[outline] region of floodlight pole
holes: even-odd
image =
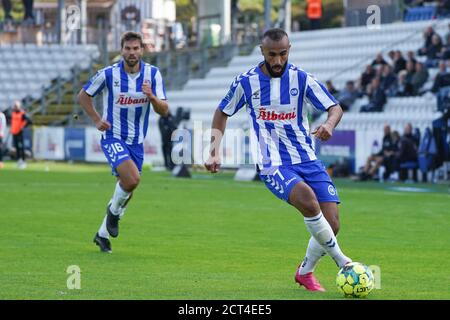
[[[284,3],[284,10],[285,14],[284,25],[284,29],[289,35],[291,32],[291,25],[292,13],[291,8],[292,10],[291,1],[292,0],[285,0]]]
[[[65,0],[58,0],[57,17],[57,23],[56,27],[57,35],[57,40],[59,44],[63,44],[62,43],[64,37],[65,29]]]
[[[271,15],[272,1],[270,0],[264,0],[264,14],[265,26],[265,30],[270,29],[272,25],[271,20]]]
[[[80,43],[82,44],[86,44],[87,42],[87,0],[79,0],[80,10],[80,15],[81,13],[80,20]]]

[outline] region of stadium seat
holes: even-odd
[[[410,180],[417,181],[417,170],[419,166],[418,162],[414,161],[410,161],[408,162],[404,162],[399,164],[400,170],[400,180],[404,180],[408,179]]]
[[[13,99],[22,99],[30,94],[37,98],[42,94],[41,87],[49,85],[51,80],[59,76],[65,79],[70,79],[72,74],[71,70],[76,64],[83,69],[89,68],[91,57],[98,56],[98,49],[96,45],[82,46],[63,46],[55,44],[39,46],[35,44],[26,44],[16,43],[14,44],[0,44],[0,94],[2,103],[9,103]],[[12,99],[8,94],[13,93]],[[5,108],[1,104],[0,108]]]

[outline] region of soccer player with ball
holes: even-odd
[[[259,65],[240,75],[233,82],[228,93],[215,112],[212,125],[213,132],[221,132],[211,139],[210,157],[204,165],[212,173],[218,172],[220,166],[219,147],[226,126],[227,118],[245,107],[249,117],[253,142],[257,142],[257,153],[254,157],[260,177],[273,194],[296,208],[304,217],[304,222],[311,235],[304,259],[300,264],[295,275],[295,281],[309,291],[326,291],[312,274],[321,257],[326,254],[330,255],[340,269],[353,261],[342,252],[336,238],[339,228],[339,217],[337,205],[340,201],[336,189],[323,164],[316,156],[312,144],[311,136],[326,141],[331,137],[343,114],[342,108],[325,87],[309,74],[288,62],[289,52],[291,46],[286,32],[280,29],[271,29],[266,31],[262,38],[261,49],[264,60]],[[328,112],[328,119],[310,134],[306,107],[307,102],[319,110]]]
[[[97,129],[102,132],[101,137],[101,146],[114,174],[118,180],[112,197],[107,206],[106,213],[100,228],[94,238],[94,242],[99,246],[102,252],[112,252],[109,236],[117,237],[119,233],[119,221],[123,215],[126,207],[139,183],[144,154],[143,143],[149,125],[150,104],[156,112],[162,116],[168,116],[169,108],[166,98],[162,77],[158,68],[146,63],[141,59],[144,52],[143,38],[139,33],[127,32],[121,38],[121,54],[123,59],[118,63],[100,70],[83,88],[78,95],[79,101],[85,111],[95,124]],[[92,97],[103,91],[103,116],[99,115],[93,106]]]

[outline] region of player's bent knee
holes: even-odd
[[[139,185],[140,181],[140,177],[138,176],[135,177],[134,176],[130,182],[130,188],[132,188],[134,190]]]
[[[121,184],[124,190],[128,192],[132,192],[135,188],[136,189],[139,184],[140,181],[140,177],[138,176],[134,177],[129,177],[121,181]]]
[[[302,182],[299,182],[292,190],[289,199],[290,204],[299,210],[303,215],[308,217],[317,215],[320,211],[320,207],[318,202],[313,192],[309,186]]]
[[[303,215],[309,217],[317,215],[319,212],[319,206],[317,200],[313,199],[311,199],[311,200],[307,202],[303,202],[301,201],[294,205]]]

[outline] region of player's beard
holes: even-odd
[[[139,62],[139,61],[138,57],[132,57],[134,58],[131,58],[135,60],[131,60],[128,56],[128,58],[124,58],[125,62],[129,68],[132,68],[136,66]]]
[[[267,61],[264,61],[265,65],[267,70],[271,76],[272,77],[277,78],[282,76],[286,68],[287,64],[287,62],[282,66],[281,67],[281,71],[277,72],[273,70],[273,69]],[[279,66],[281,65],[274,65],[274,67]]]

